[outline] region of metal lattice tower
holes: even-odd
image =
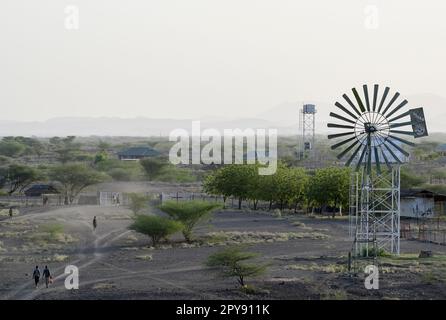
[[[399,254],[400,250],[400,166],[407,161],[409,154],[400,146],[404,144],[414,146],[414,143],[399,136],[404,135],[416,138],[428,135],[423,108],[417,108],[398,114],[408,102],[407,100],[400,101],[395,107],[391,107],[398,99],[401,93],[395,92],[387,103],[385,99],[389,96],[390,88],[386,86],[380,97],[378,85],[374,85],[373,91],[370,96],[367,85],[363,85],[363,98],[356,88],[352,89],[354,100],[344,93],[343,97],[349,108],[336,101],[335,106],[345,114],[341,115],[331,112],[330,116],[342,121],[342,124],[334,123],[329,123],[328,127],[348,130],[341,133],[329,135],[328,139],[335,139],[343,137],[341,141],[331,146],[331,150],[337,149],[342,146],[347,146],[336,158],[340,159],[349,154],[345,166],[355,166],[355,172],[352,177],[350,191],[350,235],[354,242],[354,256],[365,256],[376,255],[378,250],[383,249],[391,253]],[[401,131],[399,127],[411,126],[411,131]],[[402,123],[395,121],[406,118]],[[382,165],[386,167],[383,171]]]
[[[313,151],[315,143],[315,120],[316,108],[314,104],[304,104],[300,112],[299,117],[299,121],[301,137],[300,145],[298,151],[298,155],[299,159],[304,159],[306,155]]]
[[[377,251],[382,249],[390,253],[399,254],[400,250],[400,167],[399,165],[379,175],[374,171],[372,175],[368,175],[364,170],[352,173],[352,191],[350,199],[350,235],[354,243],[354,251],[356,256],[361,255],[369,256],[369,252],[377,253]]]

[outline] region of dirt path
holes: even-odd
[[[108,247],[114,242],[130,232],[125,226],[110,230],[107,228],[99,228],[95,231],[92,230],[91,222],[94,216],[103,217],[106,210],[103,208],[95,206],[83,206],[81,207],[69,207],[59,208],[44,212],[30,213],[12,218],[16,221],[28,220],[32,223],[37,223],[45,218],[59,221],[63,221],[64,226],[71,230],[75,231],[81,240],[78,247],[75,259],[69,261],[69,265],[76,265],[80,271],[85,271],[90,266],[101,260],[105,254],[100,250]],[[44,292],[44,285],[42,280],[37,291],[33,286],[31,279],[30,279],[5,296],[1,297],[3,299],[33,299]],[[65,277],[64,271],[65,267],[60,267],[52,270],[51,269],[55,282],[53,290],[65,290],[63,281]],[[118,211],[114,207],[113,212]]]
[[[171,273],[176,273],[202,270],[204,267],[180,267],[163,271],[149,270],[134,270],[130,268],[117,266],[110,262],[109,255],[113,254],[113,245],[131,232],[127,228],[130,220],[106,221],[107,216],[114,215],[124,216],[130,214],[126,209],[114,207],[82,206],[76,207],[60,208],[44,212],[31,213],[13,218],[17,221],[27,220],[32,223],[37,223],[43,219],[58,220],[69,230],[76,233],[76,237],[80,239],[75,255],[63,265],[57,268],[50,269],[55,282],[47,289],[42,278],[38,289],[34,288],[32,280],[27,280],[23,283],[18,283],[16,288],[4,295],[0,299],[27,300],[37,299],[42,295],[58,292],[63,293],[67,292],[64,282],[66,277],[64,273],[66,265],[74,265],[78,267],[80,276],[80,285],[84,287],[108,281],[124,280],[131,278],[140,277],[145,280],[150,280],[175,289],[198,295],[200,293],[167,279],[158,276],[165,276]],[[106,274],[96,277],[97,269],[101,265],[118,272],[115,274]],[[98,228],[93,232],[92,225],[92,220],[95,215],[98,219]],[[219,298],[211,294],[206,294],[208,298]]]

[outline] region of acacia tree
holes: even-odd
[[[38,171],[34,168],[28,166],[22,165],[13,164],[8,167],[2,168],[0,170],[0,185],[8,187],[8,194],[10,195],[17,191],[21,192],[32,183],[42,178]]]
[[[266,264],[252,263],[245,262],[248,260],[258,257],[258,254],[244,251],[239,247],[230,247],[209,256],[206,264],[207,266],[217,268],[223,277],[236,277],[237,281],[241,287],[245,287],[245,281],[246,277],[256,277],[262,275],[266,271],[268,266]]]
[[[103,174],[96,171],[84,164],[68,164],[56,166],[50,169],[49,174],[50,179],[56,182],[60,185],[60,189],[63,193],[65,197],[65,204],[72,204],[75,199],[80,193],[83,190],[87,187],[101,182],[106,179],[106,175]]]
[[[149,203],[149,197],[142,194],[132,193],[129,195],[130,201],[129,208],[132,210],[135,215],[140,213],[142,211],[148,207]]]
[[[160,240],[165,239],[171,235],[175,233],[180,231],[183,227],[181,223],[164,217],[143,215],[137,215],[134,219],[133,224],[129,228],[138,232],[146,235],[150,237],[152,241],[152,246],[157,246]]]
[[[64,164],[75,160],[80,153],[80,144],[75,142],[76,136],[67,136],[69,137],[62,138],[58,137],[54,137],[49,140],[52,151],[57,154],[57,160]]]
[[[204,220],[210,216],[211,212],[221,207],[219,204],[201,201],[185,201],[179,202],[171,201],[167,201],[160,206],[161,210],[169,215],[173,219],[182,223],[184,227],[182,231],[186,241],[190,242],[192,239],[192,232],[197,223]]]

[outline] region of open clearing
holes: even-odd
[[[364,273],[359,273],[357,277],[350,277],[347,272],[347,253],[352,246],[348,236],[348,223],[346,219],[324,219],[305,216],[290,216],[276,217],[267,213],[223,210],[216,213],[211,221],[201,225],[196,229],[197,241],[186,245],[181,235],[176,235],[171,243],[164,243],[157,249],[150,247],[149,239],[128,229],[132,213],[124,207],[74,206],[34,211],[12,217],[0,217],[0,299],[442,299],[446,297],[446,247],[412,241],[401,241],[402,255],[398,258],[380,258],[380,290],[368,290],[364,288]],[[204,266],[207,256],[229,244],[247,243],[249,249],[262,255],[261,260],[270,264],[269,273],[258,279],[247,279],[248,284],[255,286],[255,293],[249,295],[240,291],[234,279],[223,279]],[[46,263],[56,278],[53,284],[48,290],[41,285],[34,290],[31,274],[34,266],[43,267]],[[71,264],[79,268],[80,290],[66,290],[64,284],[64,267]],[[418,259],[419,250],[433,250],[434,258]],[[98,228],[94,233],[91,224],[94,215],[98,217]]]

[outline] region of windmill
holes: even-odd
[[[377,249],[382,249],[399,254],[400,248],[400,166],[407,161],[409,153],[403,149],[403,145],[415,146],[413,142],[406,139],[423,137],[428,135],[423,108],[417,108],[404,111],[404,107],[408,104],[408,100],[401,100],[399,91],[392,94],[389,87],[385,87],[381,94],[379,85],[375,84],[370,93],[367,85],[363,85],[363,98],[356,88],[352,88],[353,100],[346,93],[342,96],[345,102],[336,102],[335,106],[343,113],[339,114],[332,111],[329,115],[341,123],[328,123],[328,128],[343,129],[340,133],[330,134],[327,138],[341,140],[330,146],[332,150],[344,148],[336,157],[341,160],[346,158],[345,166],[354,166],[355,170],[352,178],[350,194],[350,234],[354,241],[355,255],[368,255],[372,244],[376,255]]]

